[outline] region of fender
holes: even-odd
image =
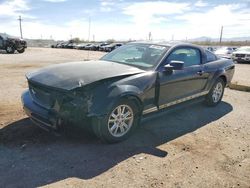
[[[210,90],[216,81],[220,76],[225,76],[226,78],[225,74],[225,70],[224,69],[220,69],[216,71],[211,79],[208,83],[207,88],[207,90]]]
[[[224,63],[226,64],[223,67],[219,68],[217,64],[217,66],[214,66],[214,64],[206,65],[205,63],[206,68],[205,69],[210,72],[214,72],[215,73],[211,74],[210,78],[208,78],[207,87],[206,85],[206,90],[210,90],[213,85],[218,78],[222,76],[225,78],[226,85],[228,85],[232,79],[234,72],[235,65],[234,64],[231,60],[226,60],[226,63],[224,59],[223,60],[219,59],[221,60],[216,61],[221,64]]]
[[[111,90],[107,91],[99,91],[103,94],[101,96],[99,92],[95,92],[95,93],[92,97],[92,99],[93,103],[89,102],[91,103],[91,107],[89,107],[88,117],[99,116],[103,116],[107,114],[115,103],[117,103],[121,98],[128,97],[132,97],[136,98],[142,105],[143,97],[143,91],[141,91],[138,87],[130,85],[118,85],[120,86],[113,87]],[[102,96],[107,96],[104,101]]]

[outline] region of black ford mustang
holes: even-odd
[[[27,74],[29,89],[23,93],[22,98],[24,109],[28,116],[37,124],[47,129],[56,130],[63,126],[75,125],[86,126],[91,126],[95,134],[102,139],[108,142],[116,142],[124,140],[133,132],[140,121],[142,115],[161,110],[162,109],[189,100],[200,97],[204,97],[207,104],[211,106],[215,106],[221,101],[225,87],[231,80],[234,73],[234,65],[232,61],[227,59],[220,59],[212,53],[198,46],[187,44],[147,43],[130,43],[104,56],[98,61],[79,62],[67,63],[52,66]]]

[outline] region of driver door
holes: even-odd
[[[175,70],[171,73],[167,73],[161,68],[162,71],[159,72],[159,99],[158,104],[159,106],[168,104],[169,103],[199,93],[204,89],[207,81],[208,75],[204,72],[204,68],[201,62],[201,53],[199,49],[191,47],[180,47],[173,50],[167,58],[163,66],[170,63],[172,61],[180,61],[184,62],[184,68],[181,70]]]

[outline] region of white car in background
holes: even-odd
[[[246,62],[250,62],[250,46],[246,46],[238,48],[238,50],[234,52],[233,51],[232,58],[232,59],[238,63]]]
[[[218,49],[214,52],[217,56],[225,58],[231,59],[232,53],[234,52],[234,48],[230,47],[222,47]]]

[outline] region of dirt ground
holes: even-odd
[[[216,107],[210,108],[206,107],[200,102],[194,102],[184,105],[172,110],[163,112],[157,115],[151,115],[144,118],[141,126],[131,138],[124,142],[111,145],[104,144],[95,137],[85,132],[72,132],[72,134],[58,136],[44,131],[32,124],[23,112],[20,99],[21,94],[27,86],[25,77],[25,73],[50,64],[88,59],[97,59],[105,54],[100,52],[90,52],[74,50],[30,48],[23,54],[5,54],[0,52],[0,187],[22,187],[26,188],[43,186],[48,187],[107,187],[111,188],[124,187],[219,187],[250,187],[250,93],[226,89],[223,102]]]
[[[236,68],[234,76],[232,82],[234,84],[250,87],[250,78],[249,80],[250,74],[250,63],[242,63],[240,64],[235,64]]]

